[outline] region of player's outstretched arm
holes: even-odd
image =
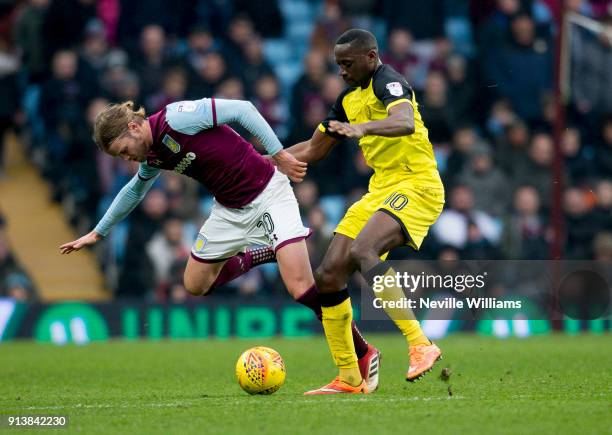
[[[297,160],[309,163],[312,163],[323,159],[339,141],[339,140],[322,132],[318,129],[316,129],[311,139],[294,145],[286,149],[286,151],[294,156]]]
[[[355,138],[360,138],[367,135],[375,135],[389,137],[395,137],[413,134],[415,130],[414,119],[414,111],[412,105],[408,102],[404,102],[389,108],[389,117],[379,120],[356,124],[351,124],[344,122],[334,121],[330,121],[328,127],[329,131],[346,137]]]
[[[93,245],[103,238],[101,235],[92,230],[91,232],[83,236],[78,239],[71,242],[66,243],[60,246],[60,254],[69,254],[74,251],[77,251],[83,248],[83,247]]]
[[[122,188],[113,201],[111,205],[93,231],[74,241],[61,245],[59,249],[61,254],[68,254],[74,251],[77,251],[86,246],[93,245],[103,238],[106,237],[114,225],[126,217],[140,202],[151,187],[159,174],[160,170],[149,166],[144,163],[140,165],[139,172]]]

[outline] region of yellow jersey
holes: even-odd
[[[359,141],[366,163],[375,171],[370,180],[369,191],[381,189],[401,181],[409,181],[416,186],[442,187],[442,183],[437,168],[432,145],[428,138],[428,131],[422,120],[413,90],[404,77],[387,64],[378,67],[371,79],[367,88],[349,87],[342,92],[331,109],[328,116],[318,127],[322,132],[338,138],[343,137],[327,131],[329,121],[334,120],[355,124],[384,119],[388,116],[389,109],[401,103],[408,102],[413,107],[415,131],[413,134],[396,137],[388,137],[373,135],[364,136]]]

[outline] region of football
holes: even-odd
[[[246,392],[250,394],[263,394],[267,395],[276,392],[283,385],[286,375],[286,370],[284,362],[279,353],[269,347],[258,346],[249,349],[242,353],[236,364],[236,377],[241,388]]]

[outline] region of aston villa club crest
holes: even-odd
[[[203,235],[199,234],[198,235],[194,245],[194,250],[197,252],[202,252],[206,244],[207,240]]]
[[[167,134],[166,134],[163,139],[162,141],[166,147],[167,147],[174,153],[179,153],[181,148],[180,144],[172,138]]]

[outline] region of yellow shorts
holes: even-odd
[[[443,209],[444,201],[444,187],[432,187],[416,186],[412,183],[401,182],[382,189],[369,192],[351,206],[335,230],[335,232],[355,239],[375,212],[381,210],[390,215],[399,223],[408,241],[406,244],[418,250],[430,227],[437,219]]]

